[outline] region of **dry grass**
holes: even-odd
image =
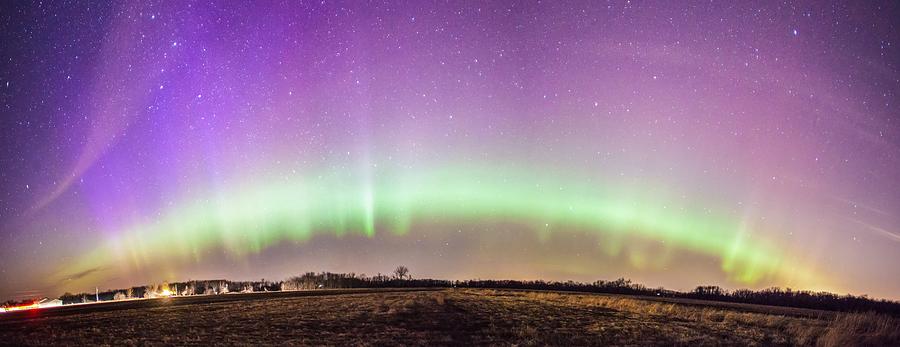
[[[357,294],[244,300],[121,310],[19,320],[0,320],[0,342],[14,344],[67,345],[101,344],[126,345],[210,344],[265,345],[273,344],[304,345],[514,345],[805,345],[832,346],[865,345],[900,345],[899,326],[896,318],[872,314],[845,314],[802,317],[751,312],[734,309],[645,300],[622,296],[497,290],[445,290],[435,291]]]
[[[872,313],[825,313],[812,317],[800,317],[748,312],[712,307],[701,307],[618,296],[539,292],[521,292],[521,296],[535,300],[547,302],[555,302],[576,307],[599,307],[627,313],[650,321],[664,319],[674,323],[683,322],[696,323],[714,330],[733,332],[733,337],[746,338],[745,342],[755,342],[766,344],[811,345],[820,346],[844,346],[863,345],[867,346],[896,345],[900,344],[900,320],[887,315]],[[678,336],[677,340],[687,342],[691,336]]]
[[[821,346],[845,346],[854,344],[872,346],[900,345],[900,322],[895,318],[884,315],[874,314],[867,314],[850,313],[839,315],[830,321],[828,325],[816,343]]]

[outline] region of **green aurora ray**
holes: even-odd
[[[553,180],[521,170],[504,170],[467,167],[463,168],[385,173],[359,178],[349,174],[311,175],[304,179],[273,178],[261,184],[250,184],[206,200],[187,200],[166,212],[155,222],[134,226],[60,270],[54,280],[64,280],[72,275],[109,264],[121,264],[141,268],[172,260],[200,262],[203,251],[220,247],[236,258],[259,252],[284,241],[303,242],[316,235],[340,236],[353,233],[372,237],[377,232],[389,232],[399,235],[407,234],[420,222],[453,224],[506,221],[527,225],[544,240],[550,233],[578,229],[595,233],[608,244],[605,250],[610,256],[619,253],[621,238],[630,237],[664,241],[667,246],[719,259],[722,271],[734,282],[750,285],[767,279],[812,286],[823,286],[822,280],[785,254],[783,250],[755,234],[751,239],[742,223],[690,206],[682,208],[659,187],[631,187],[621,184],[606,186],[581,179]],[[98,272],[79,280],[86,282],[105,275]]]

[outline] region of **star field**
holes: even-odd
[[[651,1],[482,3],[322,2],[241,3],[128,1],[99,4],[56,1],[49,3],[4,3],[0,12],[0,298],[194,278],[275,279],[304,271],[386,272],[399,264],[408,265],[416,277],[592,280],[626,277],[649,285],[685,289],[701,284],[757,288],[777,286],[897,298],[900,288],[900,163],[898,5],[890,2],[689,2]]]

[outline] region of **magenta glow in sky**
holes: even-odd
[[[897,4],[848,2],[659,2],[389,3],[333,2],[235,3],[125,1],[107,4],[2,4],[0,72],[0,299],[194,278],[277,279],[305,271],[385,272],[404,263],[419,277],[595,280],[626,277],[651,285],[685,290],[701,283],[737,287],[790,286],[895,298],[900,291],[900,148]]]

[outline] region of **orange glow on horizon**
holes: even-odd
[[[34,302],[30,304],[14,306],[2,308],[1,312],[23,311],[24,310],[38,309],[40,308],[38,302]]]

